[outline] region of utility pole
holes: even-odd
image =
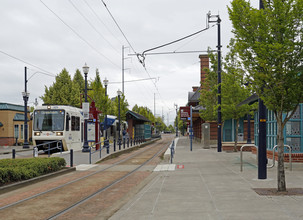
[[[258,138],[259,142],[258,147],[258,179],[266,179],[267,177],[267,156],[266,137],[266,107],[261,99],[260,98],[258,99],[259,105],[259,129]],[[259,10],[264,9],[264,6],[262,0],[260,0]]]
[[[221,30],[220,26],[221,20],[219,15],[211,15],[210,11],[208,14],[208,23],[217,23],[218,29],[218,35],[217,33],[218,39],[217,51],[218,57],[218,67],[217,71],[218,79],[218,111],[217,115],[218,119],[217,140],[218,140],[217,145],[217,152],[221,152],[222,150],[222,138],[221,140],[222,132],[222,124],[221,105],[221,46],[222,48],[221,41]],[[216,20],[211,20],[211,18],[216,18]]]
[[[156,94],[154,92],[154,117],[156,117],[156,107],[155,96]]]
[[[176,137],[178,137],[178,114],[177,109],[178,111],[178,106],[179,105],[175,104],[176,110]]]
[[[124,95],[124,69],[125,71],[124,66],[124,58],[125,60],[124,55],[124,44],[122,47],[122,92]]]

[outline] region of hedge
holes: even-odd
[[[30,179],[42,175],[56,171],[60,170],[66,166],[66,162],[63,158],[59,158],[53,157],[55,158],[40,158],[18,159],[4,159],[0,160],[0,186],[3,185],[15,182]]]

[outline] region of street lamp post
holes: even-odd
[[[105,113],[104,128],[104,137],[106,141],[107,139],[107,110],[105,107]],[[105,78],[103,81],[105,88],[105,96],[107,102],[107,92],[108,80]]]
[[[178,114],[177,109],[178,111],[178,106],[179,105],[175,104],[176,110],[176,137],[178,137]]]
[[[29,93],[27,91],[27,67],[25,67],[25,91],[23,92],[22,93],[23,98],[24,102],[24,141],[23,148],[29,148],[28,137],[28,127],[27,120],[28,122],[27,113],[27,104],[29,96]]]
[[[84,143],[83,147],[82,152],[88,152],[90,151],[87,139],[87,130],[88,132],[87,125],[87,114],[89,114],[89,112],[84,112],[85,116],[84,123]],[[83,70],[85,77],[85,105],[87,105],[87,75],[89,71],[89,68],[85,62],[85,65],[83,66]]]
[[[119,132],[118,135],[118,140],[119,150],[121,150],[121,135],[120,137],[121,133],[120,135],[121,127],[121,122],[120,107],[120,97],[122,94],[123,93],[119,90],[117,91],[118,97],[118,118],[119,122],[118,127],[119,125],[118,132]]]
[[[219,15],[211,15],[210,11],[208,14],[208,23],[217,23],[218,31],[217,29],[218,43],[217,47],[218,61],[218,66],[217,70],[218,80],[218,93],[217,91],[218,97],[218,105],[217,116],[218,120],[217,135],[218,142],[217,143],[217,152],[221,152],[222,150],[222,140],[221,136],[222,132],[222,123],[221,104],[221,46],[222,48],[221,41],[221,25],[220,27],[221,20]],[[211,19],[213,18],[217,19],[215,20]]]

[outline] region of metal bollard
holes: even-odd
[[[15,159],[16,151],[14,148],[12,151],[12,159]]]
[[[70,167],[73,167],[73,149],[71,149],[70,152]]]
[[[99,158],[101,158],[101,154],[102,146],[100,143],[100,148],[99,149],[100,153],[99,154]]]
[[[109,140],[105,140],[105,145],[107,150],[107,154],[111,153],[109,151],[109,146],[110,148],[109,144]]]
[[[38,149],[39,148],[35,147],[33,149],[33,157],[38,157]]]
[[[92,162],[91,153],[91,146],[89,149],[89,164],[93,163]]]
[[[50,144],[48,144],[48,157],[50,157]]]
[[[114,139],[114,153],[116,150],[116,139]]]
[[[171,151],[171,165],[173,161],[173,145],[170,147]]]

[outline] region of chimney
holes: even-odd
[[[198,90],[199,86],[193,86],[192,88],[194,93],[195,92]]]
[[[206,74],[207,74],[204,69],[207,68],[205,69],[209,69],[209,56],[206,54],[202,55],[199,55],[200,61],[200,67],[201,77],[200,82],[201,88],[202,86],[205,82]]]

